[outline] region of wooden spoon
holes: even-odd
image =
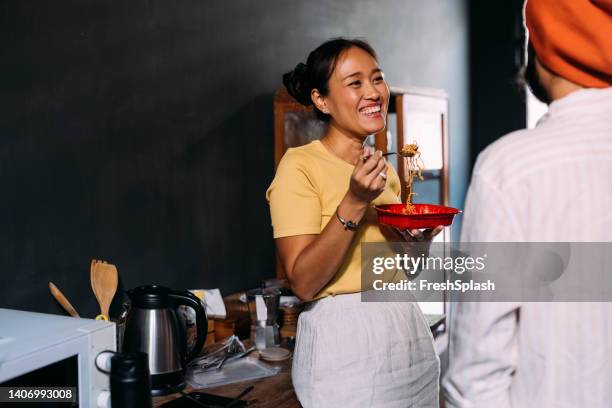
[[[101,314],[102,318],[108,320],[109,316],[109,308],[118,287],[118,273],[115,265],[109,264],[105,262],[97,262],[94,267],[94,272],[92,278],[92,288],[100,306]]]
[[[80,318],[79,314],[77,313],[75,309],[63,294],[52,282],[49,282],[49,288],[53,297],[55,298],[62,307],[70,316]]]

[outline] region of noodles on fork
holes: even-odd
[[[408,214],[413,212],[415,207],[412,203],[412,196],[415,194],[413,190],[413,182],[415,177],[422,181],[423,180],[422,171],[424,168],[424,163],[421,157],[421,154],[418,149],[418,145],[416,142],[404,145],[399,153],[399,155],[403,157],[406,180],[407,193],[406,206],[404,210],[404,213]]]

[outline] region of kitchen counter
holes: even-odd
[[[272,363],[266,362],[267,364],[281,367],[281,371],[274,376],[260,379],[231,384],[223,386],[198,390],[188,386],[184,391],[188,393],[194,391],[199,391],[227,397],[237,397],[247,386],[254,385],[254,389],[241,399],[249,402],[249,407],[260,408],[300,408],[301,406],[294,392],[291,380],[291,366],[292,360],[289,359],[282,362],[276,363]],[[159,407],[164,403],[175,399],[181,397],[179,393],[153,398],[153,407]]]

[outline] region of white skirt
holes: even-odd
[[[375,407],[393,408],[422,407],[439,407],[439,359],[435,352],[431,332],[417,304],[413,302],[361,302],[361,293],[355,293],[328,297],[309,303],[299,317],[296,344],[292,370],[292,379],[297,397],[304,408]]]

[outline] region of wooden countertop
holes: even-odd
[[[272,363],[266,362],[267,364],[281,367],[281,371],[274,376],[255,380],[241,382],[218,387],[202,389],[194,389],[188,385],[184,391],[188,393],[194,391],[200,391],[212,394],[228,397],[236,397],[248,386],[253,385],[254,389],[245,396],[243,400],[248,401],[249,407],[258,408],[301,408],[293,389],[291,381],[291,370],[292,358],[279,363]],[[174,394],[153,398],[153,407],[158,407],[164,403],[172,400],[181,397],[181,393]]]

